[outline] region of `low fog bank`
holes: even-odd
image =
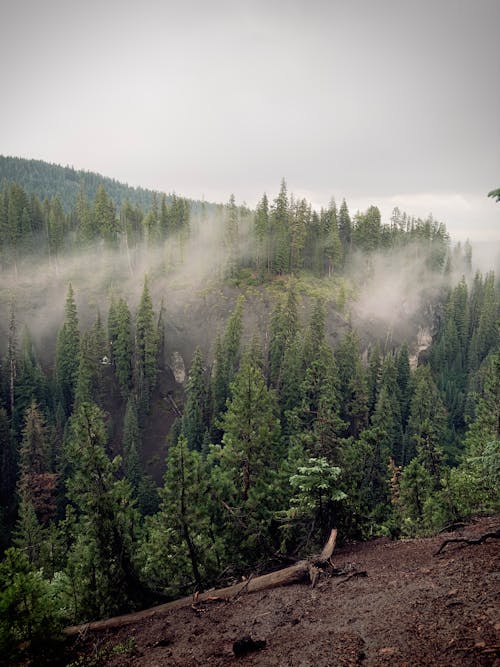
[[[226,261],[212,221],[207,221],[196,234],[187,239],[172,238],[158,245],[142,244],[129,249],[124,244],[117,249],[98,244],[55,258],[25,257],[17,263],[17,272],[11,267],[0,274],[0,331],[3,354],[7,343],[10,303],[14,301],[18,339],[20,345],[24,325],[28,327],[40,357],[46,362],[53,358],[56,335],[64,319],[64,308],[69,282],[73,286],[81,331],[90,326],[99,311],[105,324],[111,299],[122,297],[126,300],[133,316],[144,287],[144,279],[146,274],[155,312],[159,311],[162,299],[169,313],[181,311],[188,296],[201,293],[217,278],[224,274]]]
[[[449,272],[432,270],[428,266],[426,253],[421,245],[412,244],[397,250],[375,252],[369,255],[354,254],[347,273],[355,286],[356,297],[351,305],[351,320],[364,341],[365,347],[375,340],[384,341],[387,348],[406,342],[416,342],[419,331],[425,328],[431,333],[435,312],[434,307],[447,288],[456,285],[463,277],[470,285],[477,270],[484,274],[492,270],[498,276],[500,260],[500,244],[473,244],[471,268],[467,266],[463,256],[463,246],[458,244],[450,249],[451,265]]]
[[[157,245],[144,243],[129,249],[125,243],[113,250],[101,243],[55,259],[31,257],[18,261],[17,275],[12,267],[0,273],[0,328],[2,354],[7,346],[10,301],[14,300],[19,346],[25,324],[30,331],[42,364],[52,364],[57,332],[63,322],[65,300],[69,282],[73,285],[81,330],[90,326],[99,311],[105,324],[111,298],[124,297],[134,315],[147,276],[156,314],[163,300],[166,313],[167,353],[179,348],[187,360],[195,345],[200,345],[207,353],[233,306],[238,290],[224,285],[221,280],[227,273],[229,257],[221,236],[223,231],[220,219],[207,219],[187,238],[173,237]],[[463,262],[454,260],[450,273],[432,271],[428,268],[426,251],[416,243],[397,250],[353,255],[349,260],[347,280],[354,285],[354,299],[346,305],[346,312],[360,335],[364,350],[378,339],[388,349],[402,343],[416,341],[420,327],[431,327],[433,316],[432,304],[436,303],[444,287],[456,284],[465,273]],[[273,307],[268,295],[261,293],[247,303],[245,319],[249,327],[263,336],[268,329],[268,316]],[[471,280],[475,271],[499,270],[500,245],[479,243],[473,246],[472,267],[466,277]],[[242,229],[240,249],[242,256],[249,257],[253,251],[248,230]],[[339,326],[339,316],[330,318],[333,329]],[[332,295],[339,289],[333,278]],[[332,341],[342,334],[336,331]],[[455,260],[463,255],[455,253]]]

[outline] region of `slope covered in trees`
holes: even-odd
[[[73,208],[78,197],[79,192],[82,188],[90,199],[94,198],[100,186],[104,187],[108,195],[119,210],[128,201],[131,205],[147,209],[151,207],[155,195],[162,196],[152,190],[139,187],[132,187],[116,180],[93,172],[76,169],[70,166],[65,167],[40,160],[27,159],[0,155],[0,184],[15,182],[19,185],[30,195],[34,195],[42,200],[56,197],[60,200],[63,210],[67,212]]]
[[[494,274],[471,274],[470,246],[451,248],[445,226],[431,219],[417,221],[396,210],[389,224],[382,224],[377,207],[350,216],[346,202],[315,213],[305,200],[295,201],[284,182],[272,203],[264,195],[254,212],[233,200],[211,212],[193,211],[186,199],[153,199],[148,210],[123,206],[119,214],[104,187],[90,203],[82,193],[68,214],[56,199],[40,201],[14,182],[5,186],[0,199],[5,347],[1,369],[0,446],[2,540],[0,646],[11,653],[25,638],[35,645],[47,628],[128,611],[157,600],[177,596],[251,569],[263,569],[285,558],[314,551],[335,524],[343,539],[405,535],[434,530],[471,513],[498,508],[500,289]],[[378,256],[390,264],[396,256],[413,259],[421,295],[414,317],[425,315],[433,337],[425,359],[409,355],[414,342],[384,335],[367,346],[364,332],[355,330],[351,318],[363,282],[373,278]],[[181,371],[167,367],[179,340],[200,346],[184,355],[189,367],[183,385]],[[183,284],[196,285],[198,304],[181,297],[174,321],[170,307]],[[154,428],[165,442],[165,465],[150,455]],[[211,331],[212,311],[219,307],[225,325]],[[201,315],[201,331],[190,330],[196,308]],[[45,321],[56,310],[57,333]],[[29,281],[30,262],[35,264],[38,283]],[[154,483],[158,469],[165,470],[162,485]]]

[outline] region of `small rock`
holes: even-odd
[[[458,594],[458,589],[451,589],[447,594],[448,597],[454,596]]]
[[[384,647],[380,649],[379,649],[378,653],[381,655],[392,655],[396,652],[396,648],[394,647]]]
[[[252,639],[249,635],[246,635],[241,638],[237,640],[233,643],[233,652],[236,657],[241,657],[248,654],[248,653],[263,649],[266,645],[266,640],[256,640]]]

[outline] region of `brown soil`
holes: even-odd
[[[459,530],[433,537],[393,542],[385,538],[345,546],[336,550],[333,559],[335,568],[354,568],[358,571],[366,570],[368,576],[334,577],[324,575],[315,588],[299,584],[240,596],[232,601],[207,602],[195,609],[188,607],[164,613],[113,630],[85,632],[75,642],[72,660],[81,665],[106,665],[117,667],[252,665],[299,667],[363,665],[451,666],[462,665],[500,665],[500,619],[498,613],[498,540],[492,539],[478,545],[448,544],[440,555],[434,555],[445,539],[462,536],[475,537],[498,529],[499,517],[480,518]],[[253,651],[237,657],[233,647],[246,635],[254,641]],[[236,652],[252,649],[251,641],[245,640],[236,645]]]

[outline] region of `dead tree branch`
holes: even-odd
[[[489,539],[496,539],[500,538],[500,530],[493,532],[489,532],[482,535],[478,538],[464,538],[466,537],[450,538],[445,540],[434,554],[435,557],[440,554],[448,544],[455,543],[464,543],[468,545],[478,545],[483,543]]]

